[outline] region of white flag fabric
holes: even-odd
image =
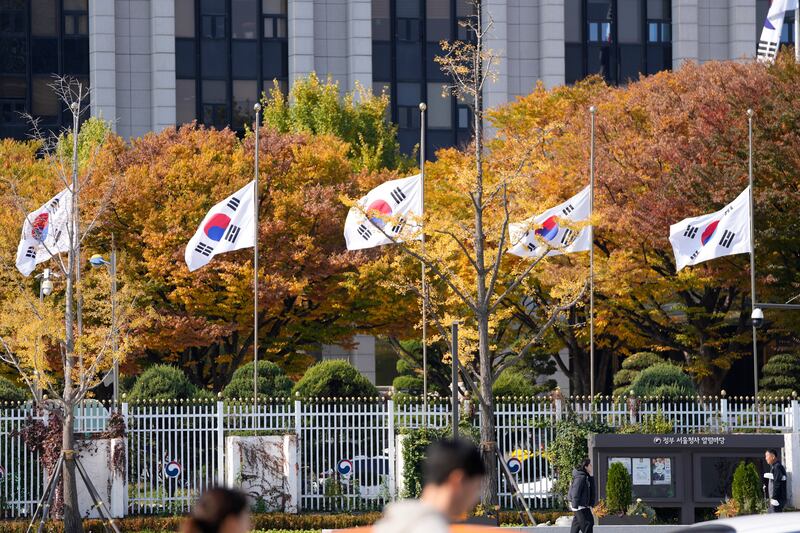
[[[34,270],[36,265],[50,259],[53,255],[69,251],[70,245],[70,239],[68,230],[71,210],[72,194],[69,189],[64,189],[38,209],[28,214],[24,222],[16,258],[16,265],[18,269],[24,276],[28,276]]]
[[[358,201],[358,205],[350,208],[345,222],[344,235],[348,250],[357,250],[370,248],[405,240],[410,232],[417,228],[423,212],[422,197],[422,176],[418,174],[413,176],[389,181],[379,185]]]
[[[717,212],[685,219],[678,223],[670,226],[670,240],[675,256],[677,271],[689,265],[694,265],[712,259],[735,254],[752,252],[752,245],[750,237],[750,208],[749,195],[750,191],[749,186],[732,202]]]
[[[254,190],[255,182],[252,181],[245,186],[214,206],[203,219],[196,232],[187,245],[185,253],[185,259],[190,271],[196,270],[204,266],[215,256],[222,253],[254,246],[256,234],[254,226],[254,215],[255,197]]]
[[[546,253],[550,255],[588,251],[591,245],[590,240],[590,229],[588,225],[578,230],[566,227],[565,221],[576,223],[588,221],[590,214],[590,187],[587,187],[568,200],[532,218],[522,222],[510,224],[509,229],[511,240],[511,247],[507,252],[522,257],[540,257]]]
[[[785,15],[787,11],[798,9],[798,0],[772,0],[768,13],[763,26],[761,35],[758,46],[757,57],[760,61],[773,61],[777,54],[780,45],[781,35],[783,30]]]

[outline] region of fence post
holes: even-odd
[[[796,434],[800,433],[800,405],[795,397],[793,397],[791,403],[791,417],[792,433]]]
[[[123,517],[127,516],[129,508],[129,471],[130,457],[132,450],[129,428],[129,405],[127,402],[123,401],[120,405],[123,422],[125,430],[125,467],[123,479]],[[123,393],[123,400],[125,395]]]
[[[216,404],[217,434],[217,450],[218,472],[218,484],[225,487],[225,448],[224,425],[224,402],[220,399]]]
[[[726,392],[722,389],[721,394],[720,404],[721,430],[724,432],[729,432],[730,428],[729,426],[728,403]]]
[[[396,477],[396,453],[395,442],[396,438],[395,433],[395,425],[394,402],[390,397],[387,402],[387,414],[388,418],[387,422],[388,436],[389,473],[389,492],[391,500],[394,500],[396,496],[396,485],[395,481]]]
[[[303,512],[303,501],[302,499],[305,488],[305,483],[302,472],[302,463],[303,459],[302,450],[303,450],[301,434],[302,426],[302,404],[298,392],[294,404],[294,427],[296,447],[297,476],[298,490],[297,512]]]

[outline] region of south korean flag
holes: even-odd
[[[254,199],[254,180],[244,187],[213,207],[208,213],[187,245],[185,253],[185,260],[191,272],[205,265],[217,254],[245,248],[253,247],[255,242]]]
[[[16,257],[16,265],[18,269],[24,276],[28,276],[34,270],[36,265],[43,262],[60,253],[69,251],[71,239],[68,232],[71,211],[72,195],[69,189],[64,189],[38,209],[28,214],[25,219]]]
[[[715,258],[742,253],[749,253],[753,250],[750,235],[750,188],[748,187],[732,202],[718,212],[685,219],[678,223],[670,226],[670,241],[674,250],[677,272],[686,266],[693,265]]]
[[[523,257],[542,257],[545,253],[549,256],[569,253],[589,251],[590,247],[590,227],[585,225],[590,216],[590,187],[586,187],[568,200],[556,206],[522,222],[509,224],[509,231],[511,240],[508,253]]]
[[[419,225],[423,210],[422,199],[422,178],[419,174],[410,177],[389,181],[378,186],[357,202],[359,203],[351,208],[346,219],[344,233],[348,250],[360,250],[406,240],[419,229]]]

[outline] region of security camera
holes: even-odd
[[[756,328],[760,328],[764,322],[764,316],[763,311],[759,308],[757,308],[752,311],[751,318],[752,325]]]

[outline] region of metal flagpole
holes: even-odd
[[[113,400],[115,409],[119,407],[119,358],[117,353],[118,347],[117,303],[117,258],[115,240],[115,236],[113,232],[111,235],[111,255],[110,259],[111,291],[111,300],[112,339],[113,373]]]
[[[795,56],[796,62],[800,63],[800,3],[799,6],[795,11],[794,34]]]
[[[255,126],[254,185],[253,200],[254,204],[253,208],[254,216],[254,257],[253,282],[254,292],[253,296],[254,306],[254,310],[253,314],[254,320],[253,345],[254,361],[253,381],[254,403],[254,417],[258,402],[258,288],[258,256],[259,214],[258,212],[259,204],[259,132],[261,105],[257,102],[254,106],[255,114]]]
[[[594,345],[594,238],[593,223],[591,219],[593,215],[594,193],[594,183],[595,179],[594,174],[595,126],[596,106],[589,107],[591,121],[590,142],[590,225],[589,229],[590,243],[590,273],[589,277],[590,287],[590,315],[589,319],[590,331],[590,396],[594,401],[595,391],[595,368]]]
[[[427,295],[426,266],[423,260],[421,266],[422,310],[422,352],[423,374],[423,425],[427,427],[428,415],[427,417],[428,405],[427,346]],[[421,187],[421,196],[423,224],[422,239],[422,251],[424,257],[425,249],[424,216],[425,206],[425,116],[427,105],[423,102],[419,103],[420,115],[420,165]]]
[[[752,109],[747,109],[748,123],[748,134],[749,140],[748,163],[750,217],[750,239],[751,243],[750,264],[751,298],[751,314],[756,308],[755,262],[754,207],[754,195],[753,186],[754,182],[753,173],[753,142],[752,123],[754,113]],[[758,385],[757,327],[753,323],[752,330],[753,353],[754,391],[754,402],[757,408]]]

